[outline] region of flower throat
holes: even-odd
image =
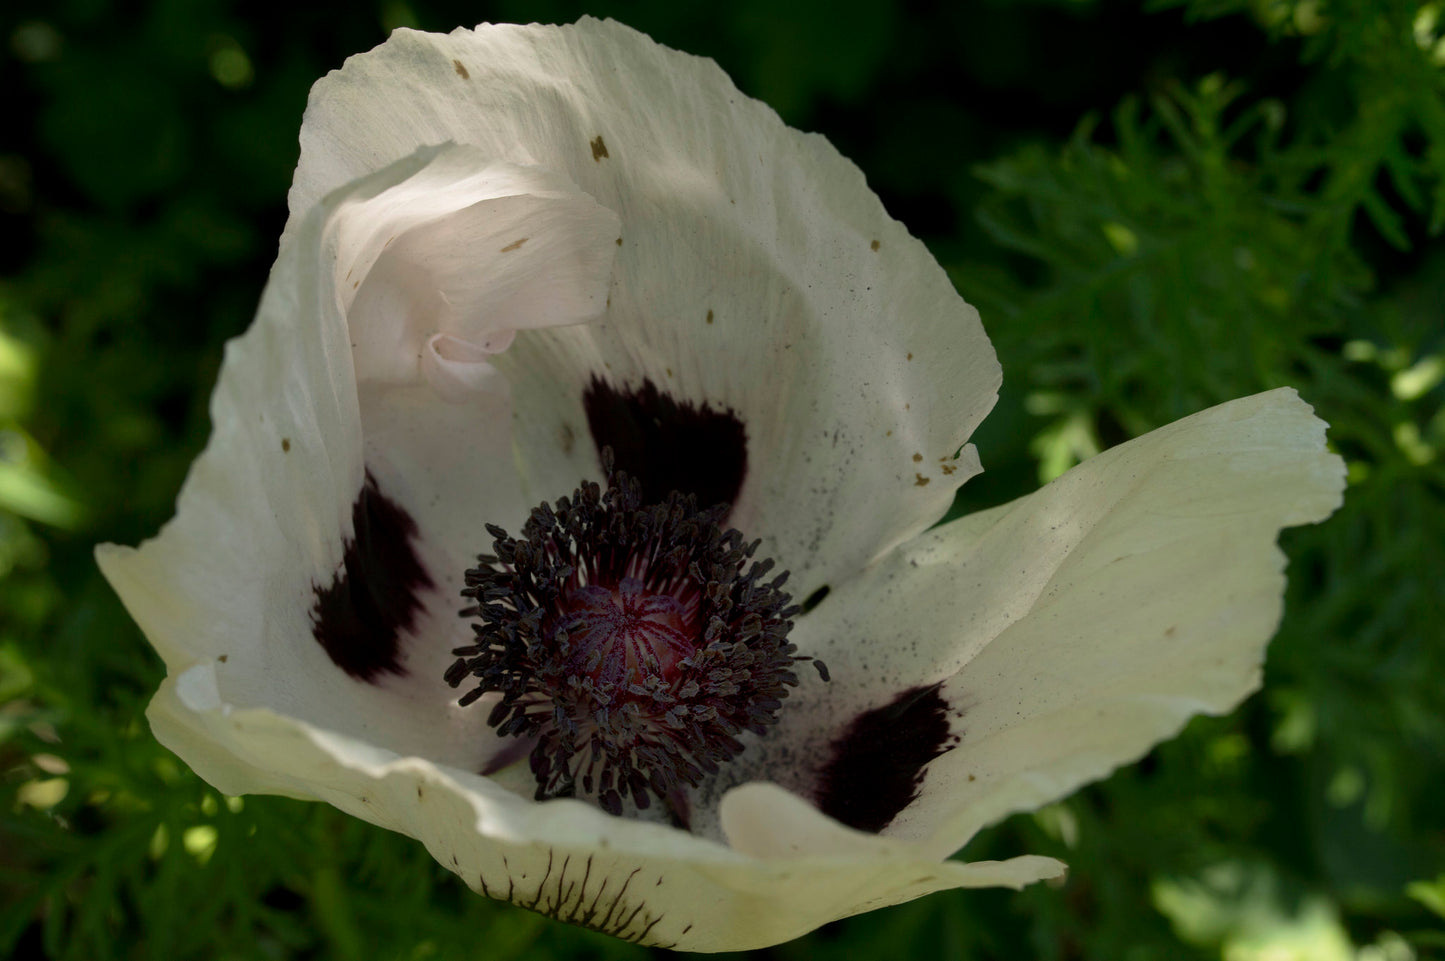
[[[659,503],[643,505],[637,481],[615,468],[610,447],[602,452],[607,489],[585,480],[573,495],[535,508],[516,539],[492,524],[493,551],[467,572],[463,595],[476,601],[461,613],[473,618],[474,643],[454,650],[457,659],[444,675],[454,689],[470,677],[475,685],[458,700],[464,706],[497,691],[487,722],[501,734],[536,740],[529,757],[538,799],[579,795],[614,815],[660,802],[677,824],[688,824],[686,792],[743,750],[740,732],[766,733],[798,679],[792,667],[803,658],[786,638],[798,609],[783,590],[787,571],[765,581],[774,566],[772,559],[753,560],[759,542],[745,543],[739,531],[721,527],[727,505],[699,509],[695,497],[674,491]],[[813,662],[826,681],[826,668]]]

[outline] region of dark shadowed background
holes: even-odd
[[[443,30],[484,20],[569,21],[584,13],[615,16],[671,46],[716,58],[745,91],[770,103],[793,125],[823,132],[861,166],[892,212],[927,241],[983,316],[1006,371],[1000,406],[975,438],[988,470],[959,497],[962,510],[1020,495],[1094,452],[1210,404],[1277,385],[1294,384],[1332,426],[1331,441],[1351,467],[1346,507],[1324,526],[1289,532],[1290,610],[1269,655],[1266,689],[1227,719],[1201,719],[1141,762],[1066,801],[991,829],[964,852],[971,858],[1045,852],[1072,864],[1067,883],[1022,891],[954,892],[842,922],[757,957],[1295,961],[1445,959],[1445,643],[1440,596],[1445,575],[1445,244],[1445,9],[1403,0],[1212,0],[1147,7],[1111,0],[955,3],[737,0],[726,4],[521,2],[247,3],[218,0],[17,0],[0,11],[0,779],[0,957],[85,959],[639,958],[652,953],[474,896],[415,844],[321,806],[265,797],[221,798],[154,741],[142,713],[164,670],[93,567],[96,540],[139,541],[169,517],[185,470],[208,436],[206,405],[225,341],[248,325],[276,248],[308,85],[401,25]]]

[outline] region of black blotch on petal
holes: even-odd
[[[405,674],[400,662],[400,633],[411,628],[421,605],[417,592],[434,586],[412,544],[417,532],[415,522],[402,507],[381,493],[369,471],[352,509],[353,536],[344,542],[343,563],[329,586],[315,588],[315,603],[312,610],[313,635],[334,663],[354,679],[374,682],[381,674]]]
[[[831,590],[830,586],[825,584],[820,587],[807,596],[802,602],[800,606],[800,614],[808,614],[814,609],[830,594]]]
[[[639,481],[643,503],[660,503],[673,491],[695,494],[700,505],[735,504],[747,469],[747,446],[745,426],[733,410],[677,401],[647,379],[637,389],[619,389],[594,376],[582,396],[591,434],[598,451],[611,446],[617,468]]]
[[[948,708],[936,684],[907,690],[886,705],[860,714],[831,746],[831,757],[822,770],[816,800],[820,810],[844,824],[862,831],[878,833],[918,796],[926,765],[957,743],[949,731]]]

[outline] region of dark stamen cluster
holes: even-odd
[[[470,676],[477,684],[459,699],[465,705],[492,691],[502,694],[487,719],[501,734],[537,739],[529,759],[539,798],[581,795],[617,815],[626,801],[643,810],[656,798],[685,823],[684,791],[742,751],[741,731],[763,734],[775,723],[783,700],[798,681],[792,667],[800,658],[786,638],[797,609],[781,589],[788,574],[764,580],[774,565],[770,559],[752,561],[759,542],[745,543],[739,531],[720,527],[726,507],[699,510],[695,498],[674,492],[660,503],[643,505],[637,482],[613,468],[610,451],[603,451],[608,488],[585,481],[572,497],[535,508],[516,539],[492,524],[493,552],[467,573],[464,595],[476,601],[462,615],[477,617],[475,644],[459,648],[445,679],[455,688]]]

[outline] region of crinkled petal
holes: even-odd
[[[578,801],[529,802],[470,772],[395,753],[262,709],[236,709],[222,702],[210,664],[166,680],[149,713],[157,734],[221,791],[241,792],[263,785],[272,793],[324,800],[358,817],[420,839],[435,858],[479,892],[629,940],[696,951],[744,950],[788,940],[832,920],[955,886],[1017,886],[1062,872],[1053,859],[1028,857],[1005,862],[937,862],[911,844],[851,833],[834,849],[832,837],[815,837],[817,817],[806,804],[770,785],[750,785],[735,791],[729,803],[735,849],[662,826],[613,817]]]
[[[428,337],[421,347],[436,354],[430,378],[413,357],[410,378],[380,378],[360,389],[353,358],[366,356],[365,337],[346,325],[352,287],[346,276],[372,231],[357,228],[353,214],[372,227],[386,224],[373,210],[376,199],[407,192],[418,177],[437,189],[438,170],[467,185],[467,169],[485,176],[492,167],[469,148],[442,147],[406,158],[326,199],[283,246],[252,329],[229,345],[212,405],[213,434],[182,489],[175,520],[137,550],[107,545],[96,551],[101,568],[174,675],[197,664],[212,664],[217,688],[228,704],[273,710],[402,753],[413,753],[474,770],[485,765],[499,747],[482,711],[460,709],[442,676],[453,648],[471,637],[458,616],[460,576],[469,553],[485,545],[485,517],[525,511],[510,456],[510,390],[464,329]],[[368,652],[369,631],[390,617],[397,621],[392,651]],[[402,553],[412,560],[411,582],[385,594]],[[473,209],[477,198],[461,189],[446,210]]]
[[[792,757],[835,758],[836,740],[861,713],[890,702],[899,692],[937,689],[937,703],[950,714],[938,757],[919,772],[918,797],[887,824],[887,834],[918,840],[939,857],[959,848],[981,827],[1010,813],[1048,803],[1136,758],[1198,713],[1225,713],[1259,685],[1263,651],[1281,616],[1285,558],[1275,543],[1280,528],[1322,520],[1340,504],[1343,463],[1324,448],[1324,426],[1291,389],[1281,389],[1214,407],[1094,457],[1033,495],[939,528],[910,542],[852,582],[838,586],[794,631],[802,649],[851,666],[822,691],[804,684],[775,744]],[[781,780],[808,797],[826,795],[817,765],[790,765],[762,755],[751,763],[786,772]]]
[[[486,523],[516,524],[529,506],[522,498],[511,452],[512,389],[492,363],[520,329],[588,323],[603,314],[616,247],[617,217],[556,172],[497,160],[473,146],[453,145],[419,154],[415,172],[399,182],[354,186],[329,219],[324,240],[354,351],[367,467],[419,526],[422,551],[444,596],[456,599],[463,570],[489,545]]]
[[[533,502],[568,493],[580,477],[598,477],[598,447],[614,436],[605,424],[650,440],[640,465],[618,455],[623,468],[688,486],[735,503],[731,520],[794,574],[796,589],[804,593],[853,571],[942,516],[957,485],[978,468],[965,440],[993,403],[1001,374],[974,310],[963,303],[925,248],[887,215],[858,170],[821,138],[790,131],[768,107],[741,94],[713,62],[666,49],[620,24],[587,20],[570,27],[491,26],[440,36],[398,30],[384,46],[350,60],[314,88],[302,133],[302,155],[291,197],[293,218],[327,191],[427,144],[450,141],[474,145],[501,164],[544,164],[621,218],[606,319],[583,327],[522,332],[496,363],[512,380],[523,481]],[[746,444],[735,450],[729,417],[740,426]],[[714,419],[693,430],[691,415]],[[714,480],[737,474],[738,486]]]

